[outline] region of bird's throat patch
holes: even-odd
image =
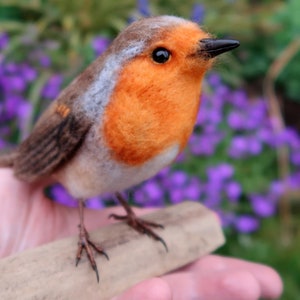
[[[142,59],[133,62],[127,66],[119,76],[118,82],[107,106],[105,110],[103,124],[100,134],[111,151],[113,159],[120,161],[129,165],[140,165],[161,153],[167,148],[177,144],[181,151],[186,144],[194,126],[198,110],[199,104],[200,82],[194,82],[181,80],[180,82],[169,78],[159,78],[159,82],[156,74],[150,72],[146,62]]]

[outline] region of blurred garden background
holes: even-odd
[[[217,212],[221,217],[228,242],[217,253],[238,257],[271,265],[278,270],[284,279],[285,289],[282,299],[298,299],[300,292],[300,74],[300,0],[266,0],[258,1],[244,0],[186,1],[174,0],[137,1],[85,0],[62,1],[54,0],[0,0],[0,149],[11,149],[29,134],[35,121],[43,110],[75,76],[106,49],[112,39],[129,23],[138,18],[153,15],[169,14],[181,16],[193,20],[218,37],[228,37],[240,40],[241,47],[229,54],[223,55],[206,78],[203,89],[202,105],[193,134],[187,148],[174,165],[163,170],[155,177],[128,192],[132,204],[158,207],[187,200],[200,201]],[[76,205],[61,186],[55,186],[46,191],[53,199],[67,205]],[[99,198],[89,199],[89,205],[92,209],[116,204],[108,194]]]

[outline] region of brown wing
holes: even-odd
[[[14,163],[14,170],[17,177],[24,180],[31,182],[38,180],[45,176],[49,175],[62,166],[68,160],[73,156],[81,145],[91,125],[83,115],[77,114],[75,115],[67,106],[58,106],[49,113],[44,116],[34,129],[30,136],[18,147],[18,155]]]
[[[16,176],[21,179],[32,182],[50,174],[59,168],[69,159],[73,156],[81,145],[91,125],[90,121],[86,117],[79,109],[80,105],[76,104],[82,100],[81,96],[89,87],[94,81],[95,76],[101,72],[107,56],[109,52],[101,56],[82,73],[67,87],[44,113],[38,121],[31,135],[21,144],[17,150],[16,159],[14,157],[13,166]],[[76,110],[76,114],[71,110]]]

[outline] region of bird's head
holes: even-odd
[[[82,100],[85,112],[93,119],[97,118],[99,111],[115,98],[124,103],[126,97],[133,106],[133,99],[138,99],[142,103],[163,103],[165,107],[168,102],[179,109],[182,104],[187,104],[193,100],[193,104],[198,103],[201,87],[201,82],[205,73],[211,66],[216,56],[239,46],[239,41],[215,39],[193,22],[175,16],[159,16],[139,20],[131,24],[118,35],[104,54],[97,59],[78,79],[74,81],[71,89],[80,89],[81,92],[86,90],[85,95]]]
[[[146,18],[133,23],[122,32],[115,40],[112,46],[112,51],[120,56],[119,58],[125,63],[128,76],[134,74],[142,76],[147,72],[147,77],[139,78],[142,80],[154,80],[175,83],[173,80],[177,80],[182,79],[199,81],[211,66],[216,56],[233,49],[239,46],[239,42],[235,40],[214,39],[208,33],[204,31],[196,24],[192,22],[181,18],[170,16],[160,16],[158,17]]]

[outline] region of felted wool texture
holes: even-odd
[[[178,27],[173,27],[164,31],[160,40],[156,40],[141,54],[125,64],[119,76],[117,84],[105,112],[103,128],[106,143],[111,150],[113,158],[130,165],[139,165],[150,159],[171,145],[178,144],[181,150],[185,146],[194,126],[199,106],[200,87],[204,72],[212,65],[209,61],[202,59],[196,55],[200,39],[209,36],[191,23]],[[170,50],[171,54],[170,60],[163,64],[156,64],[151,57],[152,51],[159,46]]]
[[[106,146],[102,138],[97,134],[98,128],[93,126],[87,135],[85,142],[77,153],[67,165],[53,174],[54,181],[62,182],[72,196],[77,199],[84,199],[106,193],[110,193],[124,190],[141,182],[153,176],[163,168],[171,163],[177,157],[179,150],[178,144],[166,149],[156,156],[143,164],[136,166],[131,166],[111,158],[111,151]]]

